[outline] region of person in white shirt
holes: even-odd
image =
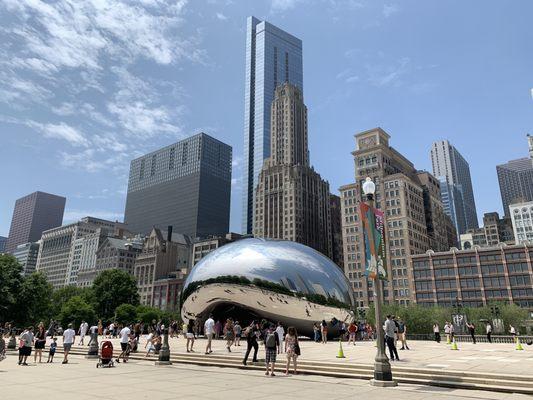
[[[80,326],[79,331],[80,338],[79,345],[84,345],[84,339],[87,333],[88,327],[88,323],[84,321],[83,320]]]
[[[510,333],[513,337],[514,338],[515,338],[517,334],[516,331],[515,327],[511,325],[510,326]]]
[[[206,347],[205,354],[209,354],[212,353],[211,345],[213,336],[215,332],[215,323],[212,315],[209,315],[209,317],[204,324],[204,335],[205,335],[207,339],[207,343]]]
[[[153,343],[154,332],[150,332],[147,337],[146,339],[145,350],[147,347],[147,352],[145,356],[145,359],[151,353],[149,352],[154,352],[155,354],[155,347]]]
[[[118,357],[116,360],[118,364],[120,362],[120,358],[122,357],[124,362],[127,362],[128,360],[129,353],[128,348],[130,337],[131,331],[129,327],[125,326],[126,327],[122,328],[119,334],[122,352]]]
[[[68,324],[68,329],[66,329],[63,333],[63,339],[64,357],[63,364],[67,364],[68,362],[68,355],[71,349],[71,348],[75,341],[75,331],[71,328],[73,328],[73,324]]]
[[[491,338],[492,331],[492,327],[490,323],[487,323],[486,328],[487,341],[490,343],[492,343]]]
[[[279,342],[278,350],[278,354],[283,353],[284,349],[283,346],[285,333],[284,328],[281,323],[279,321],[277,327],[275,331],[278,336]]]

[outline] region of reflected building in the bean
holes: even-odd
[[[335,333],[339,325],[338,321],[352,321],[353,299],[349,284],[343,273],[331,260],[315,250],[301,244],[289,241],[250,238],[228,244],[214,251],[201,260],[191,271],[184,285],[182,297],[182,317],[184,321],[194,318],[204,321],[211,312],[216,319],[235,318],[245,325],[252,320],[280,321],[286,326],[295,326],[301,334],[312,335],[314,322],[325,320],[330,324],[330,332]]]

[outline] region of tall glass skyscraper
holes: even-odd
[[[243,233],[252,233],[253,227],[254,190],[257,185],[259,173],[262,167],[264,159],[270,157],[270,111],[275,89],[280,83],[289,82],[296,86],[303,92],[303,77],[302,44],[301,40],[265,21],[261,21],[252,16],[247,19],[246,49],[245,106],[244,158],[245,164],[243,196]]]
[[[451,199],[454,203],[455,215],[452,214],[453,207],[446,207],[445,210],[456,226],[458,235],[465,233],[469,229],[473,229],[478,228],[478,221],[471,179],[469,164],[453,145],[447,140],[434,142],[430,153],[433,170],[433,174],[441,180],[441,188],[443,178],[449,186],[444,189],[449,199],[443,198],[443,202],[450,204]]]

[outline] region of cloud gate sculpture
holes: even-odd
[[[354,318],[352,313],[354,303],[349,283],[341,269],[328,258],[311,248],[301,244],[289,241],[249,238],[230,243],[210,253],[193,267],[183,287],[181,315],[184,321],[194,318],[203,322],[211,312],[216,319],[223,320],[230,317],[239,320],[243,325],[255,320],[280,321],[286,326],[294,326],[300,334],[311,336],[313,332],[313,323],[324,320],[328,322],[330,334],[334,334],[338,331],[339,321],[351,322]]]

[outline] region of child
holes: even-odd
[[[48,363],[52,363],[56,351],[57,345],[57,338],[53,337],[55,338],[52,338],[52,343],[50,344],[49,355],[47,362]]]

